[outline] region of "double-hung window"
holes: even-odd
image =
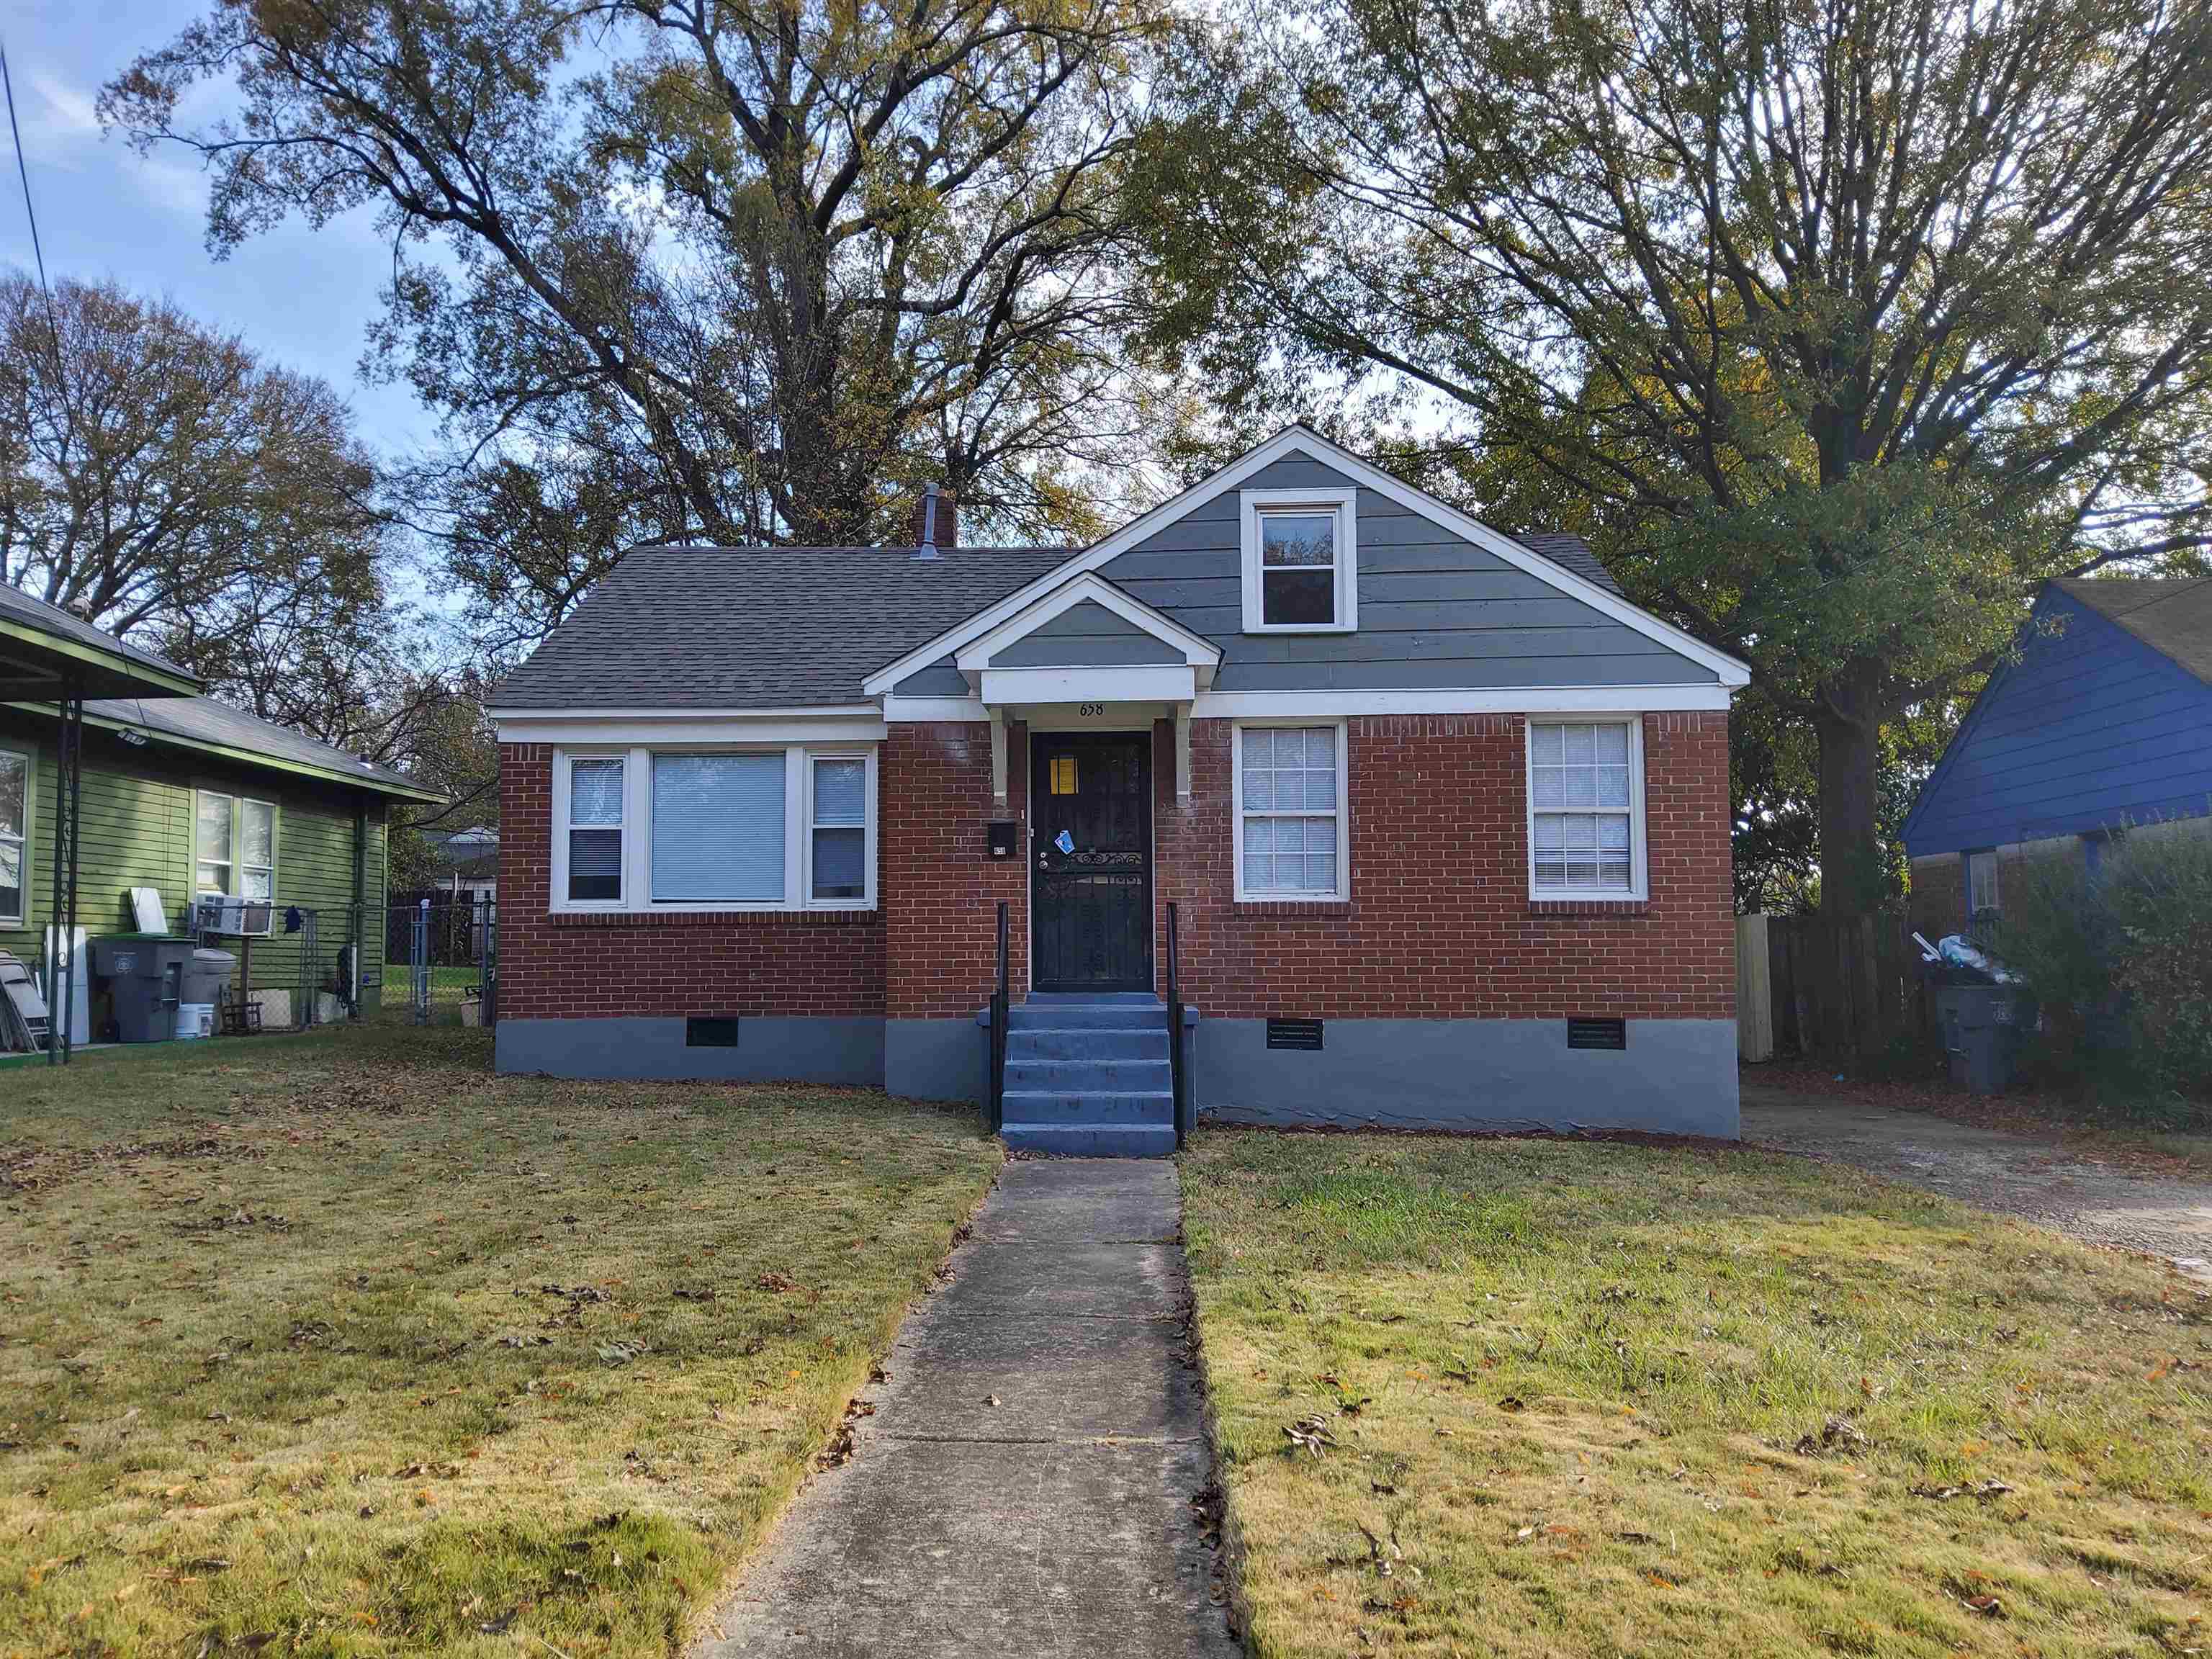
[[[561,889],[569,904],[580,906],[619,905],[624,896],[625,872],[626,759],[622,757],[569,757],[565,768],[565,821],[556,827],[565,852],[565,883]]]
[[[194,879],[196,892],[267,901],[275,896],[276,855],[276,807],[270,802],[202,788],[196,793]]]
[[[1348,897],[1348,838],[1346,822],[1346,735],[1340,724],[1308,726],[1238,726],[1234,735],[1235,813],[1237,833],[1236,896],[1240,901],[1330,901]]]
[[[1347,632],[1357,627],[1356,491],[1342,489],[1310,491],[1250,490],[1242,492],[1243,626],[1246,632]]]
[[[810,830],[808,859],[808,895],[811,902],[853,903],[865,901],[868,892],[866,848],[867,763],[865,755],[810,755]]]
[[[1970,851],[1966,854],[1968,896],[1968,920],[1970,923],[1998,915],[2001,910],[1997,854],[1994,849]]]
[[[871,752],[779,744],[731,750],[563,751],[556,757],[552,897],[555,909],[621,911],[869,908],[874,901],[875,763]]]
[[[1640,721],[1623,720],[1530,721],[1528,727],[1528,780],[1530,892],[1533,898],[1641,898],[1645,895]]]
[[[0,925],[21,927],[27,921],[29,875],[29,840],[31,803],[31,756],[20,751],[0,750]]]

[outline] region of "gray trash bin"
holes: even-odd
[[[1936,987],[1936,1001],[1953,1082],[1977,1094],[2001,1093],[2011,1082],[2018,1040],[2018,994],[2014,987],[1993,984],[1948,984]]]
[[[184,969],[181,1000],[186,1004],[218,1005],[230,981],[237,957],[231,952],[207,948],[194,949]]]
[[[183,998],[185,975],[196,946],[193,939],[143,936],[100,938],[90,941],[94,976],[106,982],[120,1038],[125,1042],[164,1042],[174,1038],[177,1007]]]

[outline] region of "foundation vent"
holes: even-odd
[[[1567,1022],[1567,1047],[1571,1049],[1623,1050],[1626,1048],[1625,1018],[1571,1018]]]
[[[1266,1023],[1266,1047],[1270,1049],[1321,1051],[1323,1047],[1323,1022],[1319,1019],[1269,1018]]]
[[[686,1019],[686,1048],[737,1048],[739,1043],[739,1018],[733,1017],[692,1017]]]

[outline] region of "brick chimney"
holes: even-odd
[[[910,538],[918,558],[933,558],[939,550],[957,547],[957,497],[932,483],[914,505]]]

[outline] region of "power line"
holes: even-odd
[[[50,325],[58,340],[58,331],[51,289],[43,259],[43,252],[27,173],[27,165],[3,43],[0,45],[0,87],[4,87],[10,129],[38,272]]]

